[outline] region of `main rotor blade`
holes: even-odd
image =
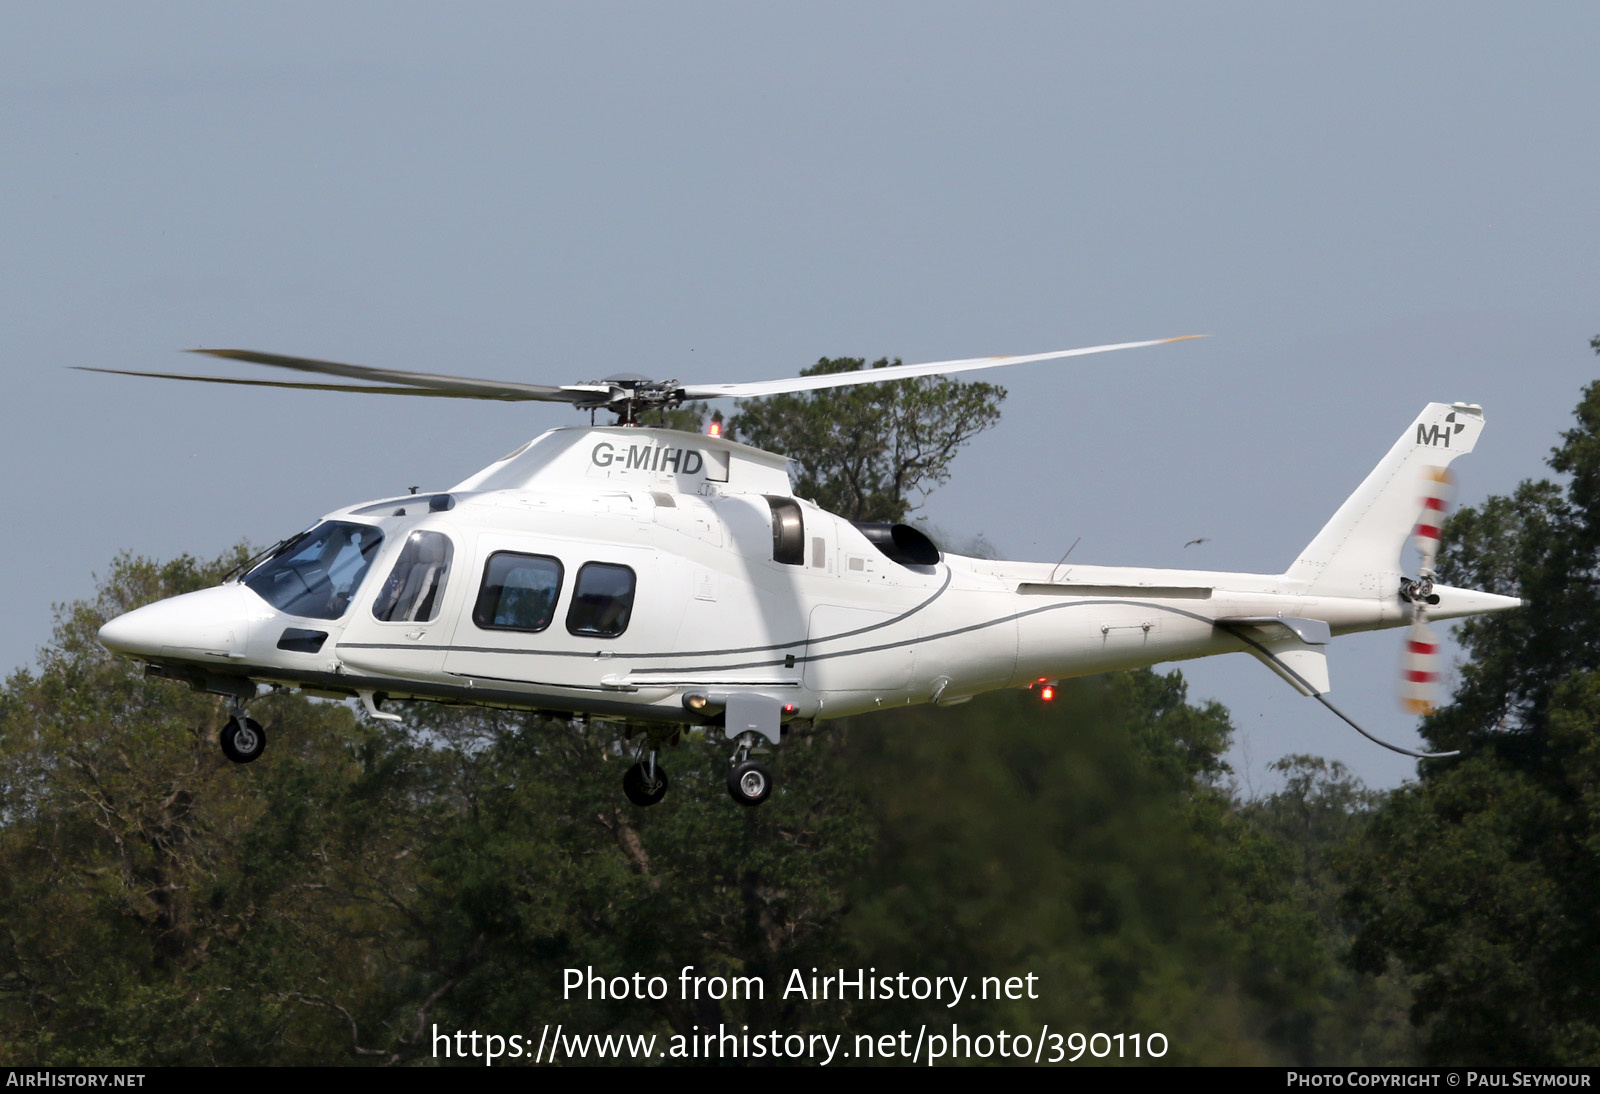
[[[80,367],[81,371],[258,387],[493,400],[563,402],[586,408],[644,405],[676,405],[676,400],[760,396],[884,382],[927,375],[940,375],[1157,345],[1204,336],[1193,335],[1159,340],[1114,344],[1029,355],[989,357],[893,366],[859,371],[757,382],[682,386],[652,382],[593,382],[560,386],[540,385],[379,368],[238,349],[196,349],[189,352],[272,367],[366,381],[363,385],[261,380]]]
[[[505,401],[558,401],[579,402],[589,394],[579,391],[556,396],[533,395],[516,393],[494,394],[471,391],[453,391],[423,387],[415,387],[321,383],[214,377],[185,374],[115,370],[82,366],[68,366],[75,370],[111,374],[248,386],[309,390],[404,395],[443,398],[458,398]]]
[[[987,357],[864,369],[856,371],[745,383],[697,385],[684,385],[681,390],[685,399],[705,399],[721,397],[752,397],[890,381],[926,375],[940,375],[1165,344],[1205,336],[1191,335],[1159,340],[1106,345],[1029,355]]]
[[[577,398],[558,387],[385,369],[236,349],[196,349],[189,352],[281,368],[371,381],[408,385],[463,397],[541,401],[574,402]],[[363,390],[358,388],[344,388],[339,390]]]

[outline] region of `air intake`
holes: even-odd
[[[931,566],[941,561],[941,551],[926,534],[909,525],[867,522],[852,522],[868,541],[886,557],[899,564],[910,566]]]

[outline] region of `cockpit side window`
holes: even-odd
[[[383,540],[383,532],[375,527],[343,521],[326,521],[291,541],[248,574],[242,582],[281,612],[308,618],[335,619],[343,616],[377,555]]]
[[[562,585],[563,571],[561,563],[553,557],[504,552],[490,555],[473,612],[474,623],[481,628],[537,632],[545,630],[551,622]]]
[[[395,622],[429,622],[437,617],[453,554],[451,542],[442,532],[414,531],[409,536],[393,569],[373,605],[373,614],[377,620]]]
[[[634,600],[636,578],[633,570],[624,565],[590,562],[580,568],[567,619],[569,633],[582,636],[613,637],[621,635],[628,627]]]

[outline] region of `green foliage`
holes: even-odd
[[[1233,981],[1209,898],[1215,878],[1194,853],[1202,848],[1185,826],[1167,780],[1146,770],[1134,745],[1115,723],[1125,694],[1106,680],[1071,682],[1050,707],[1019,693],[979,698],[958,721],[922,707],[853,722],[850,727],[879,817],[874,868],[848,924],[857,951],[881,969],[911,969],[928,976],[1038,976],[1039,998],[964,1006],[959,1014],[913,1003],[861,1007],[854,1024],[871,1031],[890,1031],[932,1020],[941,1029],[955,1018],[974,1029],[1108,1029],[1165,1033],[1177,1049],[1168,1062],[1250,1061],[1236,987],[1214,994],[1217,981]]]
[[[9,1062],[99,1064],[138,1060],[149,1064],[250,1059],[279,1028],[274,1001],[225,971],[233,940],[268,913],[262,902],[276,876],[290,889],[297,880],[251,851],[261,841],[294,826],[304,810],[297,792],[308,766],[321,769],[323,780],[338,779],[357,729],[346,710],[278,696],[256,708],[270,735],[292,723],[281,761],[253,777],[222,759],[215,742],[222,711],[218,701],[142,678],[94,644],[93,635],[105,615],[214,582],[237,558],[204,565],[187,558],[162,566],[122,556],[94,602],[60,609],[54,640],[41,654],[41,674],[18,673],[8,681],[0,704],[0,916],[7,936],[0,971],[0,1043]],[[224,1039],[223,1029],[248,1029],[249,1033]]]
[[[671,409],[662,409],[644,414],[642,420],[645,425],[657,426],[689,433],[698,433],[703,430],[709,417],[717,417],[720,421],[720,412],[712,416],[710,405],[703,402],[690,402]]]
[[[1557,686],[1537,730],[1507,735],[1488,727],[1449,768],[1397,791],[1379,814],[1352,873],[1349,901],[1362,925],[1354,957],[1371,970],[1392,955],[1418,977],[1415,1018],[1425,1027],[1428,1056],[1436,1061],[1536,1065],[1593,1064],[1600,1056],[1600,967],[1592,943],[1600,923],[1594,897],[1600,881],[1600,674],[1580,671]]]
[[[1421,781],[1390,796],[1350,865],[1349,906],[1361,925],[1353,954],[1361,967],[1374,971],[1395,960],[1417,977],[1414,1020],[1423,1030],[1427,1056],[1435,1062],[1564,1065],[1600,1063],[1600,964],[1592,942],[1600,925],[1600,810],[1600,601],[1600,383],[1590,385],[1577,409],[1578,423],[1549,461],[1566,483],[1524,482],[1514,494],[1465,511],[1448,524],[1439,572],[1445,581],[1523,596],[1531,607],[1463,624],[1458,635],[1471,654],[1453,703],[1428,720],[1423,730],[1434,747],[1461,748],[1461,758],[1423,765]]]
[[[659,759],[673,780],[669,803],[648,811],[629,806],[619,795],[620,776],[632,757],[606,729],[508,719],[526,726],[487,726],[482,748],[450,751],[471,788],[472,812],[459,816],[438,860],[460,875],[441,914],[459,915],[464,900],[490,934],[483,966],[438,1008],[439,1019],[468,1028],[521,1028],[534,1013],[590,1031],[643,1030],[684,1033],[722,1023],[770,1028],[800,1023],[795,1007],[771,996],[761,1000],[680,1000],[676,987],[683,966],[705,976],[757,976],[781,984],[780,968],[816,957],[844,906],[839,879],[855,875],[865,848],[859,806],[840,789],[836,738],[817,734],[790,743],[783,758],[783,791],[757,811],[734,807],[724,790],[725,755],[700,744],[667,752]],[[559,995],[566,968],[592,969],[606,977],[639,973],[667,977],[675,991],[657,1005]]]
[[[873,863],[845,925],[862,959],[883,967],[962,976],[1037,974],[1040,997],[963,1007],[962,1027],[1161,1031],[1172,1043],[1166,1064],[1291,1062],[1306,1055],[1296,1035],[1316,1025],[1331,964],[1313,919],[1296,902],[1288,847],[1249,824],[1217,783],[1231,727],[1221,707],[1186,705],[1181,677],[1141,671],[1067,682],[1052,705],[1018,692],[979,697],[959,720],[923,707],[851,722],[849,730],[877,804]],[[949,1025],[952,1015],[929,1005],[862,1008],[853,1024],[870,1030]]]
[[[1308,964],[1293,986],[1316,991],[1318,998],[1301,997],[1296,1006],[1283,1012],[1275,1030],[1277,1037],[1294,1045],[1297,1063],[1338,1062],[1353,1065],[1394,1066],[1414,1063],[1419,1049],[1407,1013],[1411,1000],[1410,980],[1396,970],[1381,968],[1365,976],[1333,960],[1349,951],[1354,930],[1341,906],[1344,891],[1339,872],[1387,795],[1366,789],[1342,764],[1307,755],[1291,755],[1269,765],[1286,780],[1283,790],[1245,805],[1241,812],[1247,831],[1276,854],[1270,868],[1272,877],[1290,887],[1285,905],[1315,920],[1316,954],[1304,950]]]
[[[934,376],[741,401],[729,424],[728,435],[760,448],[789,456],[797,468],[796,493],[850,520],[899,522],[936,487],[948,481],[950,460],[966,441],[998,422],[1003,387]],[[861,358],[824,358],[801,375],[831,374],[858,371],[867,366]],[[901,364],[884,358],[871,364],[874,369]]]

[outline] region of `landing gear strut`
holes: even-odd
[[[624,775],[623,788],[626,795],[633,804],[643,807],[655,804],[662,799],[668,788],[668,779],[664,770],[656,761],[655,749],[650,749],[646,758],[632,765]]]
[[[754,807],[767,800],[773,789],[774,781],[770,771],[760,762],[750,759],[750,753],[756,742],[756,734],[747,731],[739,736],[726,782],[729,793],[735,802],[747,807]]]

